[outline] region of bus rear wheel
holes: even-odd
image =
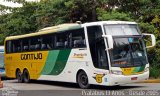
[[[23,81],[22,75],[20,71],[21,70],[17,70],[16,73],[16,78],[18,81],[18,83],[22,83]]]
[[[83,71],[81,71],[78,75],[77,82],[80,88],[84,88],[85,89],[90,87],[88,80],[87,74]]]
[[[30,76],[28,70],[24,70],[23,73],[23,79],[25,83],[29,83],[30,81]]]

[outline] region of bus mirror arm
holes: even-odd
[[[150,46],[146,46],[146,48],[150,48],[155,46],[156,44],[156,40],[154,35],[153,34],[143,33],[141,34],[144,36],[150,36],[152,41],[152,45]]]
[[[105,39],[107,44],[105,44],[109,46],[108,47],[107,49],[113,49],[113,40],[112,35],[102,35],[103,38],[107,38],[107,40]]]

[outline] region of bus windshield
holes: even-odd
[[[114,41],[114,46],[112,50],[110,51],[111,55],[111,65],[115,67],[122,67],[135,66],[139,66],[147,64],[147,60],[146,53],[144,46],[144,43],[142,37],[138,36],[134,37],[113,37]]]
[[[127,24],[129,25],[125,24],[117,24],[113,25],[105,25],[104,28],[106,32],[107,35],[117,36],[130,35],[140,35],[139,29],[137,25],[135,24]]]

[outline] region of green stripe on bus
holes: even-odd
[[[71,49],[67,49],[69,50],[60,50],[59,55],[58,53],[58,57],[56,63],[54,67],[49,75],[58,75],[62,72],[65,67],[68,60],[69,54],[70,56]],[[53,57],[54,57],[54,56],[53,55]]]
[[[139,67],[135,67],[135,68],[132,73],[140,72],[144,71],[145,66],[141,66]]]
[[[65,28],[65,27],[61,29],[57,30],[59,31],[61,31],[72,30],[82,28],[80,25],[76,25],[74,26]]]
[[[44,67],[41,73],[41,74],[45,75],[50,74],[56,63],[57,58],[60,51],[59,50],[55,50],[53,51],[49,51],[47,59]]]
[[[145,67],[145,65],[143,66],[141,66],[138,72],[140,72],[144,71]]]

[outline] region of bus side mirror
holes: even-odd
[[[113,49],[113,40],[112,35],[102,35],[102,37],[107,38],[107,41],[108,49]],[[105,38],[105,40],[106,40],[106,39]]]
[[[152,41],[151,40],[152,44],[151,46],[146,46],[146,48],[150,48],[155,46],[156,44],[156,40],[154,35],[153,34],[143,33],[142,33],[144,38],[144,36],[150,36]]]

